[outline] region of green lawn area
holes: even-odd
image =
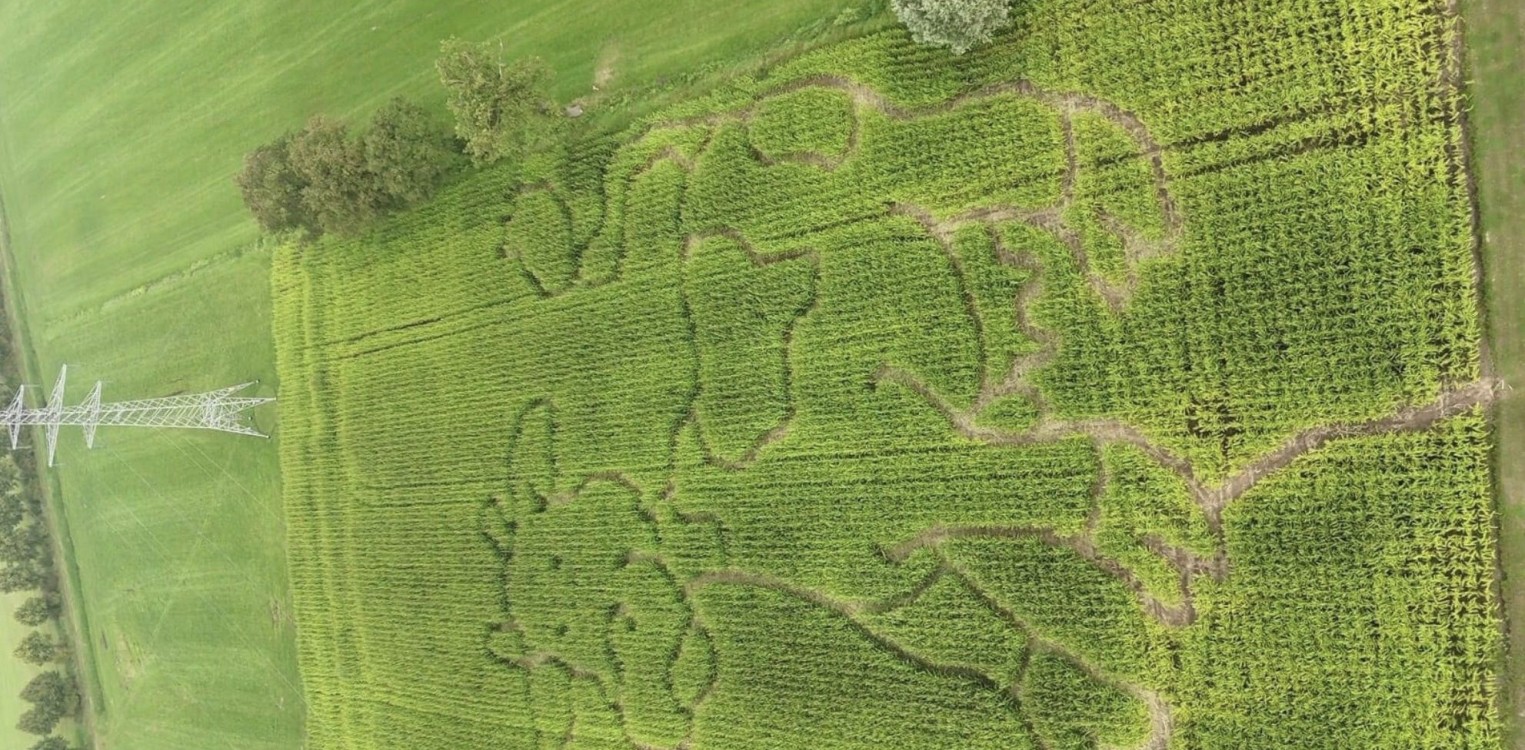
[[[1515,388],[1498,406],[1494,436],[1505,613],[1509,623],[1510,662],[1506,667],[1501,711],[1506,718],[1508,748],[1525,748],[1525,463],[1525,343],[1525,127],[1525,77],[1525,6],[1511,0],[1473,0],[1465,4],[1472,81],[1474,164],[1479,182],[1492,349],[1497,374]]]
[[[16,728],[19,717],[31,706],[18,698],[20,689],[41,670],[12,657],[11,653],[22,639],[32,628],[22,626],[11,616],[14,610],[31,595],[21,592],[9,594],[0,594],[0,687],[0,748],[28,748],[39,739],[35,736],[22,732]],[[64,738],[74,738],[78,730],[72,721],[64,721],[55,732]]]
[[[25,747],[36,738],[15,728],[20,715],[29,707],[16,693],[36,674],[38,670],[9,655],[30,629],[19,624],[10,615],[19,604],[27,598],[25,594],[0,594],[0,685],[5,688],[0,694],[0,747]]]
[[[557,70],[556,92],[565,98],[590,92],[601,55],[610,58],[616,84],[684,74],[707,62],[730,60],[772,42],[811,21],[832,17],[851,0],[793,0],[721,4],[684,0],[565,0],[561,2],[285,2],[207,3],[194,0],[162,0],[130,7],[98,0],[24,1],[0,7],[0,120],[7,150],[2,178],[12,219],[20,279],[39,294],[28,314],[40,347],[59,318],[91,310],[122,293],[254,239],[254,224],[244,219],[230,180],[246,150],[320,111],[342,116],[365,116],[389,96],[405,94],[434,103],[444,101],[432,65],[440,40],[453,35],[474,39],[501,37],[509,55],[540,54]]]
[[[209,3],[163,0],[129,6],[97,0],[26,0],[0,5],[0,177],[29,346],[35,354],[32,382],[50,384],[60,364],[70,364],[71,398],[82,397],[93,380],[104,379],[107,399],[146,397],[260,379],[263,393],[276,392],[269,327],[268,252],[252,249],[256,234],[231,182],[245,152],[318,111],[360,119],[393,94],[406,94],[438,109],[444,99],[431,66],[442,38],[502,39],[509,56],[540,54],[557,70],[556,94],[565,99],[590,93],[597,69],[606,68],[606,91],[682,82],[709,63],[745,64],[802,28],[868,3],[848,0],[794,0],[725,4],[680,0],[569,0],[562,2],[283,2]],[[95,452],[86,454],[79,431],[65,431],[55,485],[75,558],[73,580],[83,604],[81,623],[100,746],[114,748],[294,748],[302,742],[303,702],[296,662],[274,444],[219,435],[103,432]],[[274,409],[260,414],[262,428],[272,430]]]

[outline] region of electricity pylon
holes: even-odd
[[[18,445],[21,429],[31,424],[45,428],[49,466],[53,466],[60,426],[82,426],[88,448],[93,446],[97,428],[102,425],[202,429],[257,436],[264,435],[242,420],[242,412],[270,401],[274,398],[235,396],[254,383],[248,383],[203,393],[110,403],[101,403],[102,384],[98,381],[84,402],[74,406],[64,406],[63,399],[67,367],[61,369],[44,408],[28,408],[25,403],[26,386],[21,387],[8,407],[0,413],[0,425],[8,429],[13,450]]]

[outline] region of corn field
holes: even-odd
[[[1493,668],[1500,647],[1485,407],[1495,392],[1480,346],[1455,9],[1430,0],[1076,3],[1028,3],[999,42],[957,59],[890,31],[816,49],[659,113],[622,133],[573,139],[521,163],[478,173],[368,237],[279,252],[273,273],[290,561],[313,748],[1172,748],[1500,748]]]

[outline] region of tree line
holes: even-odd
[[[555,110],[545,90],[552,71],[536,57],[510,63],[503,60],[500,44],[469,43],[453,39],[444,43],[436,69],[448,94],[447,105],[455,120],[453,132],[440,125],[421,105],[396,97],[372,114],[368,129],[355,136],[343,122],[322,114],[312,117],[302,129],[287,133],[249,153],[236,180],[246,206],[264,231],[312,240],[325,234],[358,235],[382,216],[423,203],[468,162],[483,166],[523,150],[536,124],[548,121]]]
[[[470,164],[481,166],[524,153],[535,132],[558,112],[547,93],[552,70],[537,57],[507,62],[501,42],[472,43],[453,38],[444,42],[436,67],[454,123],[453,132],[436,122],[424,107],[396,97],[374,113],[366,131],[355,136],[344,123],[328,115],[316,114],[299,130],[289,132],[247,154],[236,181],[247,209],[266,233],[292,235],[311,241],[325,234],[355,236],[386,215],[426,202],[448,178]],[[918,43],[948,48],[959,56],[1011,25],[1010,0],[890,0],[895,13]]]
[[[48,625],[57,621],[62,611],[62,600],[54,561],[52,540],[43,513],[43,496],[27,478],[31,475],[13,453],[0,456],[0,593],[33,592],[12,614],[20,624],[34,629],[25,636],[13,652],[15,657],[35,666],[44,667],[66,662],[69,654],[67,643],[49,634]],[[78,690],[67,665],[41,672],[22,689],[21,698],[32,705],[21,717],[18,726],[20,730],[43,737],[32,750],[66,750],[68,744],[60,738],[49,736],[63,718],[75,715],[79,709]]]

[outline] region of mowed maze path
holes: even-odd
[[[958,61],[887,32],[813,51],[667,111],[624,133],[575,141],[512,169],[488,170],[368,238],[275,255],[275,331],[282,381],[282,467],[312,746],[809,747],[1488,747],[1500,743],[1495,681],[1499,639],[1486,409],[1501,392],[1484,361],[1452,9],[1429,3],[1353,4],[1267,15],[1207,3],[1101,9],[1036,2],[1001,43]]]
[[[360,119],[393,94],[406,94],[442,110],[433,64],[442,38],[503,38],[508,55],[541,54],[558,70],[557,95],[566,98],[590,92],[596,64],[613,62],[603,88],[616,94],[686,73],[707,62],[744,64],[802,26],[838,16],[848,4],[829,0],[775,1],[762,10],[679,1],[654,3],[248,3],[225,5],[163,0],[128,7],[83,0],[7,3],[0,11],[0,180],[14,273],[10,276],[34,358],[33,383],[49,382],[60,363],[84,379],[104,378],[107,396],[134,398],[259,379],[266,394],[277,390],[270,326],[269,251],[260,249],[231,179],[245,152],[318,112]],[[64,433],[53,501],[72,543],[75,582],[84,604],[78,627],[100,744],[113,748],[264,747],[287,750],[300,744],[305,708],[296,658],[275,445],[219,436],[103,432],[96,452],[85,453],[80,435]],[[262,429],[278,431],[274,410],[258,416]]]

